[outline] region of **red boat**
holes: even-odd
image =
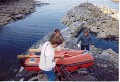
[[[55,51],[55,55],[58,56],[56,55],[60,56],[58,55],[64,55],[64,58],[60,59],[62,58],[58,58],[58,60],[57,65],[59,71],[60,69],[60,67],[64,66],[65,67],[67,71],[74,71],[80,68],[87,68],[93,65],[94,63],[94,59],[92,55],[87,53],[84,52],[86,51],[79,50],[77,51]],[[26,58],[24,63],[23,66],[25,70],[32,71],[40,71],[39,65],[40,57],[40,56],[33,54],[31,55],[36,57],[32,58]]]

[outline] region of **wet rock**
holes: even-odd
[[[94,48],[96,49],[90,50],[89,54],[90,52],[93,56],[95,60],[95,64],[90,68],[89,69],[89,73],[90,71],[93,75],[94,76],[99,80],[102,81],[118,81],[118,71],[119,67],[118,62],[119,62],[118,57],[119,59],[118,54],[119,53],[114,52],[112,49],[102,50],[98,48]]]
[[[41,2],[39,1],[35,1],[35,4],[39,6],[40,4],[41,6]]]
[[[23,14],[19,14],[12,17],[13,20],[17,20],[23,18],[25,16]]]
[[[118,30],[119,28],[118,17],[119,19],[118,15],[119,15],[118,11],[113,10],[106,7],[98,6],[99,5],[94,5],[91,3],[83,3],[79,5],[74,7],[74,8],[68,11],[66,15],[62,18],[61,22],[66,25],[70,27],[71,30],[71,27],[74,33],[74,28],[78,28],[79,29],[79,24],[81,24],[78,22],[85,21],[87,26],[86,26],[91,32],[96,33],[98,38],[108,38],[112,39],[115,38],[115,40],[118,40],[119,31]],[[81,27],[80,29],[82,29],[85,27]]]

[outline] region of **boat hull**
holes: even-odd
[[[64,67],[67,71],[74,71],[80,68],[87,68],[93,65],[94,63],[94,59],[92,55],[91,54],[83,53],[83,51],[55,51],[55,55],[64,55],[64,58],[63,59],[59,58],[58,59],[58,63],[57,61],[56,65],[58,68],[59,71],[60,67]],[[39,65],[40,59],[41,58],[36,57],[38,58],[29,58],[25,59],[25,61],[23,65],[23,67],[26,69],[24,70],[33,71],[40,71]],[[65,55],[65,54],[69,54],[70,55]]]

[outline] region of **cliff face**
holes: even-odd
[[[0,0],[3,2],[1,3],[0,4],[0,26],[4,26],[4,25],[16,20],[20,19],[24,17],[26,16],[24,15],[31,13],[32,11],[33,13],[35,9],[34,2],[33,0],[9,0],[11,1],[4,0]]]
[[[119,15],[118,11],[112,10],[108,8],[95,5],[94,5],[90,3],[83,3],[79,5],[68,11],[66,15],[65,15],[61,21],[64,24],[68,26],[72,29],[74,28],[75,30],[77,26],[78,27],[81,29],[86,28],[87,28],[92,32],[96,33],[97,35],[97,37],[102,38],[108,38],[118,40],[119,34],[119,23],[118,19],[119,21],[118,17],[119,19],[118,15]],[[84,25],[81,27],[79,27],[79,24],[84,21]],[[79,31],[78,32],[79,34]]]

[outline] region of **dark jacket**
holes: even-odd
[[[77,45],[81,39],[81,45],[88,45],[93,44],[93,41],[90,34],[88,36],[84,36],[83,31],[80,35],[79,37],[78,35]]]

